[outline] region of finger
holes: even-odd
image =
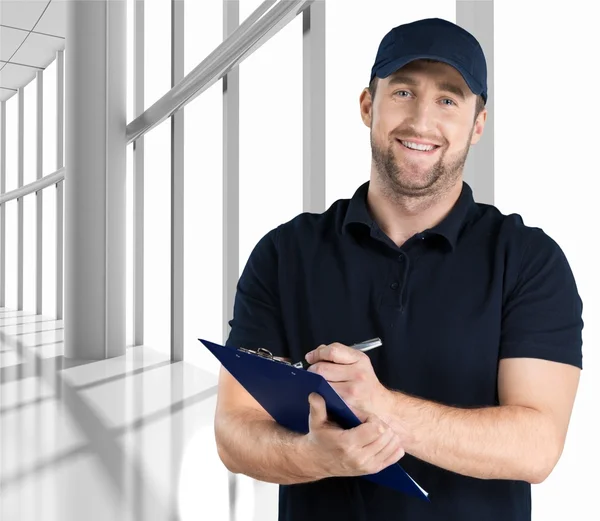
[[[363,448],[364,452],[363,455],[370,461],[373,467],[378,467],[378,470],[382,468],[382,464],[386,463],[391,454],[398,448],[398,439],[394,432],[390,429],[382,436],[367,446]]]
[[[395,433],[388,443],[378,452],[374,456],[375,460],[381,461],[381,468],[384,469],[400,460],[404,453],[400,438]]]
[[[308,371],[321,375],[324,378],[329,382],[345,382],[354,381],[356,370],[354,365],[345,365],[324,361],[320,361],[309,366]]]
[[[317,393],[310,393],[309,398],[309,425],[311,430],[315,427],[321,426],[323,424],[327,421],[327,412],[325,404],[325,399]]]
[[[347,442],[359,447],[364,447],[375,441],[379,437],[386,432],[386,426],[374,416],[368,416],[365,422],[358,426],[347,430],[345,432],[348,439]]]
[[[370,453],[372,458],[388,445],[390,441],[394,438],[395,434],[391,428],[387,428],[381,434],[381,429],[378,430],[377,437],[372,441],[363,445],[362,448],[366,453]]]
[[[398,446],[383,463],[383,468],[386,468],[393,464],[398,463],[400,459],[404,457],[405,451],[402,444],[399,442]]]
[[[362,352],[340,343],[333,343],[328,345],[322,345],[310,352],[306,354],[306,359],[311,365],[322,360],[332,362],[338,364],[350,364],[358,362],[362,356],[367,356]]]

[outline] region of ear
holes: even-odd
[[[487,108],[484,108],[478,116],[476,120],[474,125],[474,129],[471,140],[471,145],[476,144],[480,140],[483,133],[484,128],[487,117]]]
[[[359,99],[360,105],[361,118],[366,126],[370,128],[372,121],[372,101],[370,92],[368,88],[365,88],[362,92]]]

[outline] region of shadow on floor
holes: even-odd
[[[75,425],[79,434],[85,439],[84,443],[36,462],[9,475],[0,472],[0,489],[6,491],[36,476],[60,467],[63,463],[74,460],[80,455],[93,455],[119,504],[123,512],[129,512],[133,519],[142,519],[145,513],[152,513],[152,519],[177,520],[177,491],[172,489],[167,499],[157,491],[149,480],[138,455],[122,446],[121,439],[125,436],[137,432],[166,418],[172,417],[170,445],[165,447],[171,458],[170,475],[172,486],[176,487],[178,470],[183,451],[183,422],[179,413],[216,395],[217,387],[213,386],[184,399],[182,362],[163,361],[144,367],[144,357],[133,356],[133,367],[125,372],[80,385],[73,384],[64,375],[66,370],[96,364],[100,367],[106,360],[96,361],[74,360],[60,355],[44,358],[37,347],[62,345],[64,341],[46,342],[28,346],[18,337],[25,334],[36,334],[63,330],[57,329],[41,329],[27,333],[8,334],[0,330],[0,344],[5,352],[12,351],[19,355],[21,363],[0,368],[0,386],[35,377],[52,390],[52,396],[39,396],[31,400],[0,408],[0,422],[5,415],[17,413],[28,407],[38,407],[51,399],[59,401],[63,411]],[[85,392],[97,386],[113,384],[131,377],[134,404],[134,409],[142,412],[145,389],[139,384],[135,384],[135,378],[147,373],[170,365],[171,377],[170,402],[168,406],[136,419],[124,426],[110,426],[106,420],[88,400]]]

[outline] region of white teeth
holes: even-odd
[[[401,141],[402,144],[408,148],[409,148],[422,151],[430,151],[437,147],[433,146],[435,145],[427,145],[414,143],[405,141]]]

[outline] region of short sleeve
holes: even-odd
[[[522,357],[539,358],[569,364],[582,368],[582,303],[572,271],[564,253],[555,241],[538,228],[528,228],[530,237],[523,255],[516,283],[503,307],[500,358]]]
[[[278,273],[278,257],[276,245],[276,239],[277,229],[274,229],[261,238],[252,251],[237,284],[234,302],[233,317],[229,322],[231,330],[225,345],[253,349],[261,347],[269,350],[274,356],[289,357],[288,349],[285,339],[279,294]]]

